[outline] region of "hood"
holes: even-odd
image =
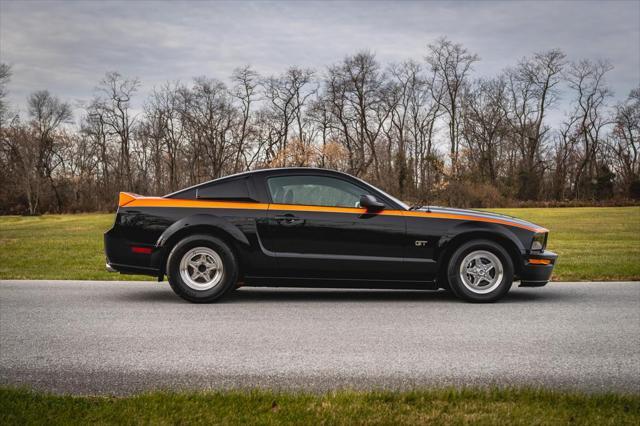
[[[533,232],[548,232],[547,229],[528,221],[527,221],[510,216],[496,213],[467,209],[461,209],[436,206],[424,206],[411,211],[426,213],[432,217],[437,217],[463,219],[472,221],[477,220],[477,221],[497,223],[510,226],[527,229]]]

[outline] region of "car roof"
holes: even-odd
[[[359,178],[346,173],[335,170],[315,167],[282,167],[280,168],[269,168],[252,170],[222,177],[208,181],[179,190],[164,196],[166,198],[170,198],[204,186],[216,183],[222,183],[228,180],[256,175],[288,175],[286,174],[296,175],[301,173],[328,176],[338,176],[345,177],[354,182],[357,182],[375,193],[388,203],[395,208],[407,208],[403,203],[378,188]]]
[[[226,180],[243,177],[244,176],[267,174],[285,174],[289,173],[293,174],[297,174],[301,172],[322,175],[340,175],[356,179],[354,177],[346,173],[330,169],[313,167],[281,167],[279,168],[268,168],[252,170],[247,171],[221,177],[193,185],[165,195],[163,197],[170,197],[187,191],[214,183],[222,182]]]
[[[278,174],[292,172],[290,173],[303,172],[316,172],[320,174],[338,174],[340,175],[351,176],[346,173],[330,169],[314,167],[282,167],[278,168],[269,168],[259,169],[241,173],[237,175],[248,174],[255,174],[270,173]]]

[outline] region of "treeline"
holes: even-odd
[[[537,53],[525,58],[493,78],[476,78],[472,70],[479,57],[444,37],[429,45],[424,59],[389,65],[380,64],[372,53],[360,52],[320,71],[292,66],[280,75],[264,77],[249,67],[237,68],[227,83],[207,77],[197,77],[190,83],[170,82],[155,88],[149,97],[135,101],[143,110],[131,109],[141,82],[110,71],[98,85],[94,99],[86,105],[80,121],[74,124],[71,105],[43,89],[28,96],[26,117],[18,114],[4,101],[12,70],[6,65],[0,65],[0,213],[33,214],[48,212],[113,210],[118,190],[147,194],[163,194],[204,181],[249,169],[284,166],[315,166],[341,170],[366,179],[405,200],[468,206],[500,206],[524,201],[551,202],[595,202],[640,199],[639,141],[640,133],[640,88],[634,88],[624,102],[613,104],[605,76],[612,68],[607,62],[586,60],[571,63],[560,49]],[[564,121],[552,128],[549,123],[550,111],[558,111],[561,95]]]

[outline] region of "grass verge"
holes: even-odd
[[[105,259],[103,243],[103,233],[113,225],[114,214],[66,214],[64,215],[46,215],[33,217],[13,216],[0,217],[0,279],[68,279],[91,280],[148,280],[153,278],[138,276],[131,276],[109,273],[105,269]]]
[[[342,391],[328,394],[280,393],[265,391],[192,392],[185,393],[156,392],[128,397],[58,396],[2,387],[0,391],[0,424],[107,424],[401,424],[532,424],[637,425],[640,421],[640,395],[591,395],[535,390],[494,389],[490,390],[428,390],[404,392],[364,392]]]
[[[561,256],[554,272],[554,280],[640,280],[640,207],[601,207],[597,208],[541,208],[495,209],[493,211],[519,217],[550,228],[549,249],[557,252]],[[104,259],[102,234],[112,226],[114,214],[77,214],[73,215],[48,215],[37,217],[0,216],[0,279],[128,279],[150,279],[143,277],[128,276],[107,273],[104,269]]]
[[[640,207],[590,207],[588,208],[541,208],[495,209],[493,211],[518,217],[542,225],[550,230],[548,246],[550,250],[557,252],[560,256],[558,263],[554,271],[553,279],[564,281],[598,280],[606,281],[627,280],[640,280],[640,211]]]

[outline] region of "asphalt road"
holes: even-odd
[[[261,387],[321,391],[338,388],[409,388],[421,386],[450,386],[521,385],[576,389],[592,392],[611,391],[640,392],[640,283],[554,283],[539,289],[514,288],[501,303],[480,305],[463,303],[442,292],[240,289],[221,304],[193,305],[176,298],[166,283],[51,281],[0,281],[0,384],[24,385],[55,392],[126,394],[155,388],[214,388]]]

